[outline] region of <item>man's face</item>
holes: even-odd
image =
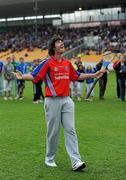
[[[55,53],[57,53],[62,54],[65,50],[64,44],[62,40],[57,40],[55,43],[55,48],[54,49]]]
[[[24,59],[22,58],[20,58],[20,63],[24,63]]]
[[[82,60],[78,57],[75,62],[77,64]]]
[[[91,70],[92,68],[90,64],[87,68],[87,69]]]
[[[10,63],[11,62],[11,58],[9,56],[7,59],[7,63]]]
[[[121,62],[124,62],[125,61],[125,57],[122,55],[120,58]]]
[[[117,56],[120,61],[122,58],[122,54],[120,53],[118,53]]]
[[[34,63],[35,65],[39,65],[39,61],[35,61]]]

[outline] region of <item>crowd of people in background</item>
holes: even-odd
[[[35,32],[34,27],[22,27],[13,29],[13,32],[10,27],[8,31],[7,29],[0,33],[0,52],[5,52],[10,49],[12,53],[16,51],[17,52],[27,49],[29,51],[33,51],[34,48],[47,49],[49,40],[54,34],[59,34],[64,40],[66,49],[69,50],[84,42],[84,37],[98,37],[98,42],[93,46],[89,48],[83,49],[83,55],[90,55],[91,50],[93,50],[93,53],[97,55],[102,53],[103,49],[112,49],[117,52],[121,52],[122,54],[119,54],[117,60],[114,64],[113,67],[115,71],[116,76],[117,88],[117,97],[123,101],[125,100],[126,73],[126,57],[121,55],[126,52],[126,28],[122,26],[110,27],[84,28],[58,28],[50,26],[46,27],[47,26],[38,26],[38,30],[37,37]],[[23,56],[18,60],[19,62],[15,61],[15,56],[6,58],[6,63],[0,62],[0,96],[4,96],[4,100],[12,99],[15,95],[15,99],[19,99],[22,100],[24,95],[25,84],[25,80],[16,80],[12,72],[16,72],[17,71],[24,74],[35,68],[39,64],[41,60],[37,59],[30,63],[25,63]],[[103,61],[102,59],[97,63],[95,67],[89,64],[86,68],[79,58],[76,58],[76,60],[73,64],[74,68],[79,72],[86,73],[94,73],[100,69],[102,65]],[[70,89],[70,93],[72,97],[76,97],[79,102],[82,96],[83,91],[84,81],[82,80],[75,82],[71,83]],[[44,98],[42,87],[43,82],[41,81],[36,84],[33,84],[33,102],[36,103],[43,102]],[[104,97],[107,84],[107,72],[99,79],[99,99],[104,101]],[[85,81],[86,87],[86,95],[89,91],[94,82],[94,78],[90,78]],[[93,90],[90,97],[86,100],[91,101],[95,95]],[[15,89],[15,93],[14,95],[12,89]],[[16,88],[12,88],[13,85]]]
[[[116,88],[117,98],[122,101],[125,101],[126,82],[126,56],[121,53],[119,53],[118,52],[117,57],[116,61],[113,64],[113,69],[115,70],[116,80],[117,87]],[[81,58],[77,58],[73,65],[77,71],[81,72],[90,73],[95,73],[95,72],[100,70],[102,66],[103,62],[103,59],[102,59],[97,63],[95,67],[89,64],[87,67],[84,67],[80,59]],[[71,83],[71,95],[72,97],[76,97],[78,101],[81,101],[82,93],[83,91],[84,81],[79,81]],[[99,83],[99,100],[104,100],[105,98],[105,93],[107,85],[108,77],[108,72],[105,72],[101,78],[100,76]],[[86,80],[86,95],[87,95],[94,82],[94,80],[93,78],[89,78],[87,79]],[[94,96],[94,89],[93,89],[89,98],[84,100],[88,101],[92,101],[92,100]]]
[[[12,52],[18,52],[23,50],[26,49],[29,51],[33,51],[35,49],[33,48],[47,49],[49,41],[49,40],[54,34],[58,34],[62,37],[63,37],[66,49],[71,49],[84,42],[84,37],[87,36],[98,37],[98,41],[96,45],[92,47],[91,47],[95,54],[100,54],[103,48],[115,47],[113,48],[118,49],[122,52],[126,52],[126,31],[125,27],[118,26],[116,27],[103,27],[89,28],[91,27],[85,28],[65,28],[67,27],[58,28],[51,26],[38,26],[37,36],[34,27],[18,27],[12,30],[11,29],[7,30],[2,30],[4,31],[0,33],[0,52],[6,51],[10,48]],[[85,50],[84,49],[84,54],[89,54],[89,52],[90,48]]]
[[[103,60],[101,60],[97,63],[95,67],[94,67],[90,64],[86,67],[84,67],[80,59],[81,58],[77,58],[73,65],[74,67],[77,71],[89,74],[91,73],[91,74],[96,72],[100,70],[102,66]],[[80,101],[81,101],[81,99],[83,91],[84,81],[79,81],[71,83],[71,93],[72,91],[71,96],[73,97],[77,97],[77,100]],[[99,98],[100,100],[104,100],[104,98],[107,82],[107,72],[100,78],[99,83]],[[87,96],[94,82],[94,79],[93,78],[89,78],[87,79],[86,80],[86,96]],[[85,98],[86,101],[92,101],[94,96],[94,88],[91,93],[89,99]]]
[[[6,62],[4,62],[0,61],[0,96],[3,96],[4,100],[11,100],[13,99],[18,100],[22,100],[24,97],[25,81],[23,80],[18,80],[14,78],[13,72],[19,72],[22,74],[26,74],[26,73],[31,71],[37,67],[41,61],[40,59],[36,59],[31,63],[27,63],[25,62],[23,57],[20,57],[19,62],[16,62],[14,57],[7,57]],[[117,60],[115,61],[113,65],[113,69],[115,70],[117,86],[116,90],[117,92],[117,96],[121,101],[125,101],[126,78],[126,58],[123,54],[119,53],[118,56]],[[101,69],[103,61],[102,59],[97,63],[95,67],[94,67],[90,64],[87,65],[89,66],[85,66],[82,62],[80,57],[76,57],[76,59],[73,63],[73,66],[76,70],[77,71],[81,73],[94,73],[100,69]],[[79,81],[71,82],[70,89],[70,93],[71,97],[75,97],[79,102],[83,96],[84,80],[77,80]],[[43,102],[44,98],[44,96],[42,88],[43,81],[42,80],[35,84],[33,82],[33,103],[39,104],[37,103],[42,102]],[[99,98],[100,100],[104,100],[105,93],[107,85],[107,79],[108,73],[106,72],[99,80]],[[94,78],[89,78],[85,80],[86,93],[85,94],[87,95],[94,82]],[[95,94],[93,89],[90,96],[88,99],[84,99],[87,101],[92,101]]]
[[[19,100],[23,100],[24,96],[25,82],[24,80],[19,80],[15,79],[13,72],[18,72],[22,74],[25,74],[35,68],[40,62],[40,60],[39,59],[35,60],[31,63],[27,63],[25,62],[23,57],[20,57],[19,62],[16,62],[14,58],[15,57],[7,57],[5,62],[0,61],[0,96],[3,96],[4,100],[13,100],[11,99]],[[44,98],[43,92],[42,89],[42,81],[41,81],[36,84],[33,83],[33,103],[36,103],[43,102]]]
[[[26,27],[24,28],[18,27],[12,30],[11,29],[7,31],[7,32],[3,30],[3,33],[0,33],[0,52],[9,50],[10,48],[11,50],[11,52],[18,52],[23,50],[26,49],[29,51],[33,51],[35,47],[36,48],[40,48],[42,50],[47,49],[49,41],[49,40],[54,34],[58,34],[65,38],[64,39],[64,40],[66,48],[69,49],[73,46],[75,47],[78,43],[81,43],[81,38],[82,38],[84,34],[82,29],[66,29],[68,28],[62,29],[58,29],[52,26],[45,27],[43,26],[38,27],[37,36],[34,27]]]

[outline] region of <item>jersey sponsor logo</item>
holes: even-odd
[[[61,76],[55,76],[55,80],[68,79],[69,79],[69,76],[65,75]]]
[[[54,67],[54,71],[58,71],[58,68],[56,67]]]

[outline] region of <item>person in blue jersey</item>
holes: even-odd
[[[25,86],[25,80],[17,80],[17,95],[16,99],[22,100],[23,98],[23,94]],[[27,72],[28,65],[24,62],[24,58],[22,56],[19,60],[19,63],[17,67],[16,68],[16,72],[18,72],[22,74],[26,74]]]
[[[12,64],[14,68],[14,72],[16,72],[16,67],[17,67],[19,63],[17,62],[16,61],[15,57],[16,56],[12,55],[11,60],[11,64]],[[18,79],[14,78],[14,95],[16,98],[17,94],[17,80]]]
[[[2,74],[3,66],[3,62],[0,61],[0,96],[2,96],[3,90],[3,83]]]

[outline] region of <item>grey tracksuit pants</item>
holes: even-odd
[[[64,129],[65,143],[66,149],[71,160],[72,166],[78,162],[79,160],[80,162],[80,155],[78,151],[78,145],[77,136],[75,131],[74,122],[74,104],[72,100],[69,96],[65,97],[46,97],[45,100],[45,110],[47,129],[46,150],[46,155],[45,159],[46,161],[50,161],[54,160],[58,143],[58,139],[60,129],[61,123]]]

